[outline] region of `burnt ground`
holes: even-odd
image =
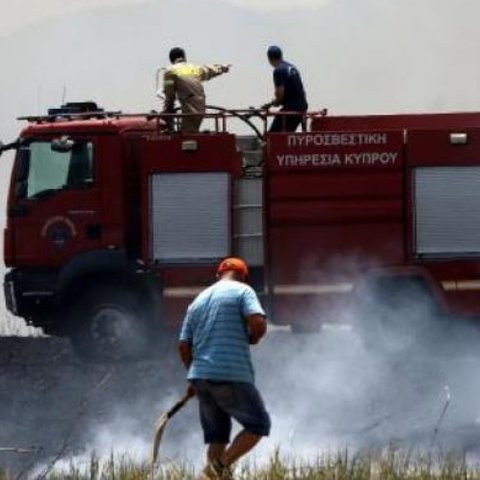
[[[350,330],[332,330],[316,335],[296,335],[280,332],[272,333],[256,350],[254,357],[259,385],[273,420],[272,436],[265,444],[270,449],[280,445],[286,451],[304,456],[321,451],[347,447],[354,450],[387,445],[392,441],[407,448],[418,445],[467,450],[477,455],[480,451],[480,337],[474,337],[469,330],[458,338],[448,335],[440,350],[430,351],[422,346],[415,355],[403,352],[389,359],[363,345]],[[155,419],[182,395],[185,387],[185,374],[180,364],[173,340],[159,347],[159,357],[147,361],[111,364],[83,364],[75,358],[67,340],[51,338],[0,338],[0,469],[8,469],[14,479],[29,475],[40,479],[57,461],[96,452],[106,456],[113,450],[128,454],[140,451],[143,459],[148,452]],[[195,402],[193,401],[172,422],[162,445],[162,460],[182,461],[187,459],[200,460],[202,453],[202,442]],[[28,452],[4,450],[18,448]]]
[[[81,363],[75,358],[67,340],[51,338],[11,338],[0,338],[0,466],[16,476],[41,463],[46,467],[56,459],[78,452],[91,443],[94,430],[114,424],[118,415],[138,420],[137,427],[146,441],[149,437],[155,417],[162,409],[162,400],[174,401],[184,388],[183,373],[175,355],[166,355],[161,358],[137,363],[103,364],[90,365]],[[32,450],[28,452],[2,450],[12,449]]]

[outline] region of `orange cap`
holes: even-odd
[[[233,271],[237,272],[242,275],[243,279],[247,279],[249,272],[248,267],[245,261],[240,258],[231,257],[222,261],[218,267],[217,274],[220,275],[228,271]]]

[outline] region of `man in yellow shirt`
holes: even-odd
[[[175,99],[178,98],[182,109],[182,113],[187,115],[181,119],[181,131],[190,133],[194,132],[198,132],[205,112],[206,106],[205,92],[202,83],[213,78],[229,71],[230,66],[217,64],[211,65],[198,65],[187,63],[185,51],[181,48],[176,47],[171,50],[169,54],[170,62],[173,64],[164,72],[164,93],[165,97],[164,110],[165,113],[173,113],[174,109]]]

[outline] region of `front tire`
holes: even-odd
[[[136,289],[123,286],[101,286],[93,287],[82,295],[72,305],[69,313],[71,330],[70,337],[74,350],[81,359],[87,361],[110,361],[131,360],[149,356],[152,349],[152,338],[153,328],[151,320],[151,308],[144,296],[140,295]]]

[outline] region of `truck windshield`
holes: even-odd
[[[71,151],[61,152],[52,150],[50,142],[42,141],[35,141],[20,150],[25,163],[24,170],[24,181],[26,181],[25,197],[30,199],[41,198],[62,189],[83,188],[90,186],[93,181],[93,146],[91,142],[79,141],[75,142]]]

